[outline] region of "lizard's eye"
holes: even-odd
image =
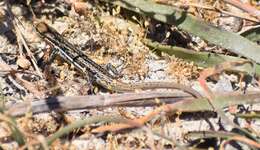
[[[46,23],[42,22],[38,23],[36,26],[36,30],[41,33],[46,33],[48,30],[48,25]]]

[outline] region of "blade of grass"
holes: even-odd
[[[153,50],[157,51],[164,52],[170,55],[174,55],[179,58],[181,58],[188,61],[192,61],[199,66],[207,68],[208,67],[212,67],[218,64],[225,62],[244,61],[246,60],[241,58],[236,57],[219,54],[212,53],[206,52],[196,52],[180,47],[173,46],[163,45],[157,42],[153,42],[150,40],[145,39],[145,40],[142,41]],[[233,68],[232,71],[236,71],[235,70],[242,72],[245,72],[249,74],[252,74],[253,71],[257,76],[260,76],[260,65],[256,64],[255,66],[255,70],[253,70],[252,66],[249,64],[243,64],[245,65],[238,66]]]

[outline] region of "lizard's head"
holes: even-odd
[[[48,30],[48,25],[47,24],[43,22],[40,22],[36,24],[35,27],[38,32],[42,34],[48,32],[49,28]]]

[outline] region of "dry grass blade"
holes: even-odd
[[[180,4],[176,3],[178,4],[171,4],[174,6],[178,7],[178,8],[193,7],[201,9],[205,9],[207,10],[219,12],[223,14],[225,14],[229,16],[232,16],[244,19],[255,22],[258,22],[259,20],[253,17],[251,17],[244,13],[239,13],[237,12],[235,13],[223,10],[221,8],[217,8],[216,6],[207,5],[203,5],[198,3],[194,3]]]
[[[30,110],[33,114],[37,113],[55,111],[65,111],[81,109],[88,109],[100,107],[117,106],[146,106],[157,105],[161,103],[174,103],[186,99],[193,98],[186,94],[174,92],[144,92],[142,93],[126,93],[122,94],[100,95],[77,96],[65,97],[52,97],[36,101],[25,102],[12,105],[13,106],[8,106],[7,114],[14,116],[20,116],[25,114]]]
[[[18,26],[17,21],[15,22],[17,23],[15,23],[17,27],[16,26],[16,31],[18,36],[18,40],[19,39],[22,41],[23,45],[25,48],[27,52],[27,53],[31,60],[33,64],[33,65],[37,72],[40,77],[43,78],[42,74],[38,66],[37,67],[36,58],[35,60],[34,56],[28,46],[20,30]]]
[[[240,2],[241,1],[235,0],[222,0],[225,1],[227,3],[228,3],[238,8],[247,12],[251,15],[255,17],[260,21],[260,11],[257,9],[248,4]]]

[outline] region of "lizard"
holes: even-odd
[[[44,22],[39,22],[33,25],[36,30],[43,39],[52,46],[54,50],[53,55],[57,53],[59,54],[59,56],[69,63],[73,64],[77,70],[88,77],[93,80],[93,82],[110,91],[119,92],[127,92],[134,91],[137,89],[145,90],[148,89],[156,89],[160,88],[173,89],[179,89],[190,94],[195,97],[203,97],[198,92],[191,88],[187,86],[180,84],[172,82],[162,82],[158,81],[150,82],[128,83],[123,82],[119,80],[100,65],[92,60],[86,55],[81,51],[77,49],[60,34],[53,28]]]

